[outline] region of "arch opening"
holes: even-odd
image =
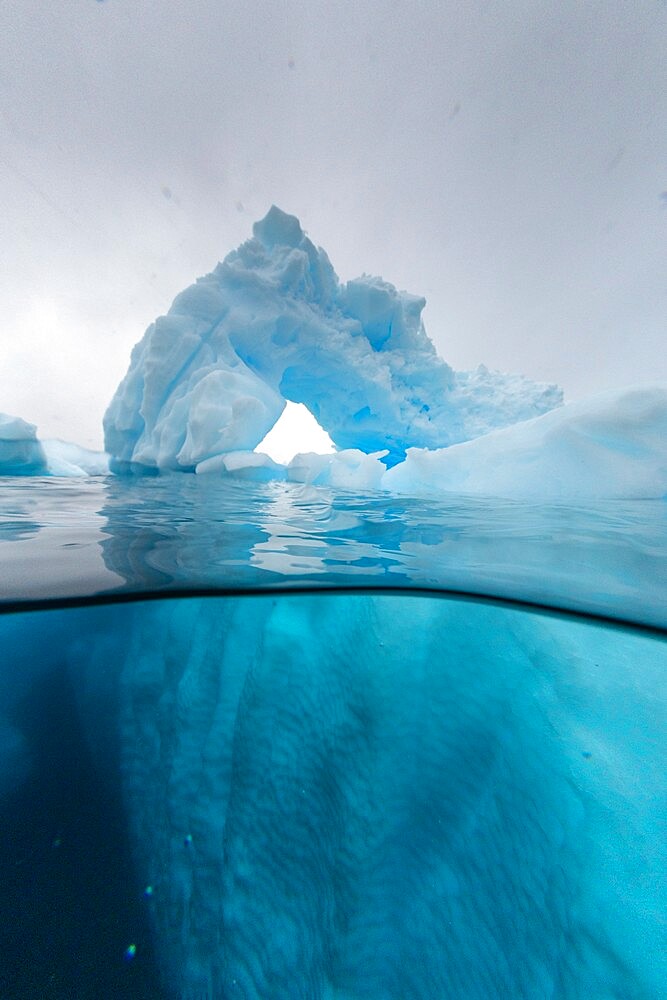
[[[332,454],[336,449],[329,435],[319,424],[313,415],[304,404],[287,401],[285,407],[279,419],[254,450],[266,454],[276,462],[286,465],[297,453],[308,452],[315,452],[319,454]]]

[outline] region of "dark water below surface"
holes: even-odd
[[[15,705],[11,720],[27,758],[23,767],[12,753],[14,768],[25,769],[25,781],[15,774],[0,776],[0,785],[8,789],[0,798],[0,828],[3,837],[0,858],[0,995],[3,999],[58,1000],[65,998],[162,998],[144,899],[133,862],[119,782],[109,772],[102,778],[96,769],[82,727],[72,683],[65,665],[52,667]],[[128,962],[123,955],[133,941],[139,946],[136,961]],[[2,658],[7,667],[7,651]]]

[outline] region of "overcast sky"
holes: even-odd
[[[667,378],[667,4],[661,0],[468,0],[345,2],[274,0],[4,0],[0,6],[0,142],[1,258],[0,409],[39,424],[40,434],[101,446],[101,416],[128,364],[130,350],[153,317],[167,310],[174,296],[244,239],[273,202],[299,216],[312,240],[326,249],[341,279],[372,272],[427,298],[425,323],[442,356],[457,369],[486,365],[562,384],[571,399],[608,387]]]

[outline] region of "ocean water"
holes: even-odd
[[[322,998],[328,1000],[447,998],[650,1000],[666,996],[667,529],[664,503],[616,503],[567,508],[453,497],[437,502],[277,485],[225,484],[177,476],[142,480],[5,480],[0,486],[0,822],[0,998]]]

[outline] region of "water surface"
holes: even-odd
[[[607,616],[637,624],[667,626],[667,504],[663,501],[605,501],[566,505],[450,495],[437,500],[401,497],[379,492],[366,494],[280,483],[254,484],[175,474],[136,479],[110,477],[86,480],[0,479],[0,601],[12,602],[164,592],[334,587],[338,586],[448,590],[515,599]]]

